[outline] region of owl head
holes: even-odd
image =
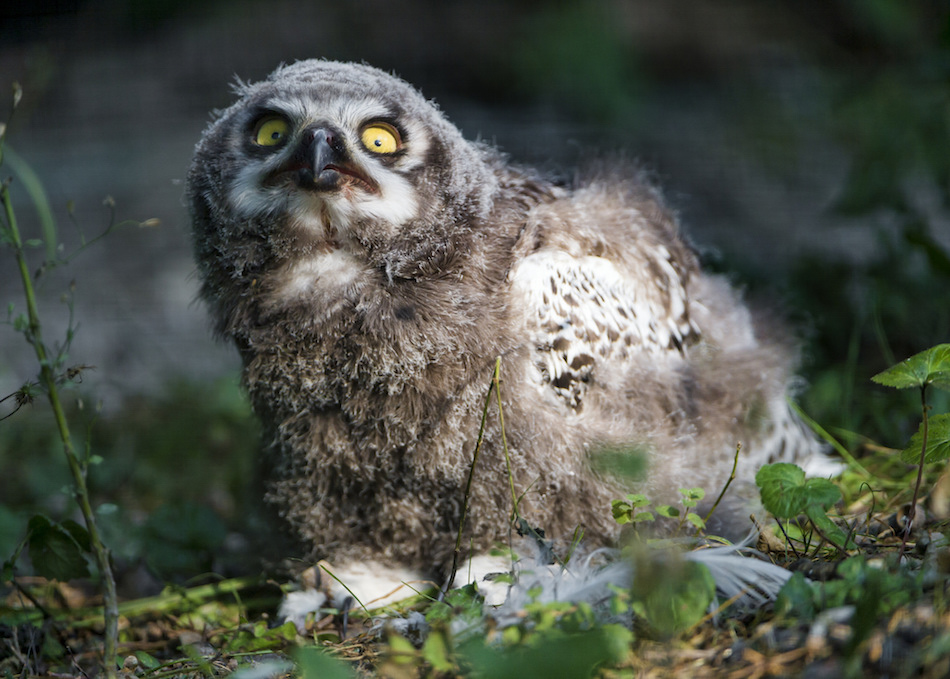
[[[236,85],[237,102],[217,115],[199,142],[188,178],[187,196],[192,215],[196,253],[206,296],[214,306],[231,307],[255,286],[287,301],[316,287],[355,284],[363,271],[382,271],[388,278],[413,277],[438,268],[437,259],[448,256],[464,229],[489,213],[497,181],[491,167],[494,152],[466,140],[435,106],[404,81],[369,66],[310,60],[280,67],[262,82]]]

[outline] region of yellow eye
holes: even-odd
[[[255,141],[258,145],[265,146],[276,146],[283,143],[289,133],[289,124],[284,119],[275,117],[270,117],[264,119],[258,124],[255,137]]]
[[[400,140],[398,134],[395,129],[388,125],[380,123],[375,123],[364,128],[361,138],[363,145],[369,150],[376,153],[385,154],[392,153],[398,150],[400,146]]]

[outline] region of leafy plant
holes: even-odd
[[[118,603],[110,553],[100,537],[86,481],[89,466],[100,461],[88,451],[77,452],[60,395],[61,389],[75,382],[87,366],[67,366],[68,350],[75,332],[70,304],[70,321],[65,339],[60,346],[51,348],[43,338],[43,329],[26,250],[45,247],[46,256],[36,273],[37,278],[54,267],[66,263],[87,246],[117,226],[113,219],[101,236],[87,242],[84,237],[79,249],[67,256],[60,255],[54,224],[42,190],[32,173],[23,170],[22,160],[19,164],[29,192],[38,206],[42,218],[43,238],[24,240],[21,235],[9,190],[11,178],[0,183],[0,203],[3,207],[4,220],[0,227],[0,241],[12,250],[23,289],[27,310],[12,319],[12,328],[24,336],[35,352],[40,371],[37,381],[28,381],[15,395],[17,409],[41,393],[45,393],[55,419],[57,430],[72,478],[74,498],[83,516],[84,526],[68,520],[58,524],[43,516],[35,516],[29,523],[27,535],[10,559],[3,564],[3,580],[12,580],[16,561],[24,546],[28,547],[33,564],[39,573],[50,578],[62,580],[88,576],[89,572],[85,559],[89,554],[95,561],[103,587],[105,632],[102,664],[107,677],[114,677],[118,618]],[[0,129],[0,167],[4,160],[4,144],[7,128],[4,124]],[[13,112],[22,98],[22,89],[14,84]],[[12,303],[8,311],[12,317],[14,307]]]
[[[634,493],[626,495],[623,499],[612,500],[611,507],[613,518],[621,525],[655,521],[656,515],[673,520],[678,520],[673,535],[681,535],[686,523],[691,524],[697,531],[704,531],[706,523],[704,519],[691,510],[705,497],[705,491],[700,488],[679,489],[683,511],[671,505],[657,505],[650,511],[650,501],[645,495]]]
[[[897,389],[918,388],[920,392],[921,414],[921,425],[901,454],[901,459],[910,464],[916,464],[918,468],[914,491],[902,538],[900,556],[903,556],[913,525],[925,464],[946,460],[950,455],[950,413],[929,417],[930,407],[927,402],[927,389],[931,386],[950,391],[950,344],[941,344],[918,353],[870,378],[876,383]]]
[[[840,550],[851,549],[857,545],[827,516],[827,511],[841,499],[841,491],[830,480],[818,478],[806,479],[804,471],[796,465],[788,463],[775,463],[761,468],[755,478],[765,509],[780,521],[791,522],[797,529],[796,535],[802,536],[807,550],[811,543],[809,525],[821,536]],[[808,520],[807,524],[802,524],[799,517],[804,514]],[[787,538],[789,532],[782,526]]]

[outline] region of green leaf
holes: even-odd
[[[631,635],[622,633],[613,625],[573,633],[560,633],[556,630],[544,635],[532,635],[532,644],[522,643],[507,647],[486,643],[485,638],[476,638],[464,644],[460,650],[466,665],[473,669],[469,676],[488,679],[523,679],[527,677],[562,677],[581,678],[593,676],[596,668],[605,663],[618,662],[627,656],[630,647],[626,641]]]
[[[316,647],[311,646],[299,648],[294,655],[294,659],[300,671],[299,675],[301,679],[354,679],[356,675],[346,664],[328,655]]]
[[[918,353],[872,377],[872,381],[885,386],[901,389],[916,387],[922,387],[929,384],[942,389],[950,390],[950,344],[940,344]]]
[[[705,530],[705,522],[700,516],[693,512],[688,512],[686,516],[686,520],[699,530]]]
[[[763,466],[756,475],[756,483],[760,488],[761,499],[766,510],[779,519],[791,519],[803,513],[810,515],[829,509],[841,499],[840,489],[827,479],[815,478],[806,479],[803,470],[796,465],[784,463]]]
[[[699,501],[701,501],[705,496],[705,490],[701,488],[681,488],[679,490],[683,497],[683,505],[687,507],[695,507]]]
[[[161,662],[153,656],[146,652],[140,650],[135,652],[133,654],[142,666],[149,670],[153,670],[161,666]]]
[[[611,501],[611,508],[612,516],[618,524],[623,525],[630,522],[632,517],[632,506],[623,500],[618,500]]]
[[[91,539],[86,528],[72,520],[68,519],[61,522],[60,524],[72,537],[84,552],[90,553],[92,549],[91,544]]]
[[[637,508],[649,505],[650,503],[649,499],[645,495],[641,494],[632,493],[627,495],[626,499],[632,507]]]
[[[950,413],[929,417],[927,444],[924,460],[925,464],[947,460],[950,456]],[[923,422],[911,439],[907,446],[901,453],[901,459],[908,464],[919,464],[923,442]]]
[[[791,518],[803,512],[805,507],[805,502],[800,490],[805,481],[804,471],[796,465],[785,463],[777,463],[762,467],[756,475],[755,481],[760,490],[761,499],[766,510],[777,518]]]
[[[704,617],[715,594],[715,583],[708,569],[700,563],[672,558],[639,559],[636,564],[636,576],[631,590],[634,610],[648,622],[651,627],[664,636],[672,636],[691,627]]]
[[[857,546],[853,541],[849,540],[847,534],[833,522],[819,506],[812,504],[806,508],[805,513],[814,524],[822,533],[826,537],[836,546],[842,549],[855,549]]]
[[[422,650],[422,654],[425,660],[436,670],[440,672],[452,672],[455,668],[454,664],[449,658],[449,649],[443,632],[432,631],[429,635],[423,645]]]
[[[669,518],[674,518],[678,517],[680,513],[678,509],[674,507],[667,505],[658,505],[654,508],[659,515]]]
[[[816,614],[816,597],[815,588],[817,584],[810,583],[801,572],[797,571],[793,573],[791,577],[780,590],[777,596],[775,606],[776,613],[795,619],[799,619],[803,622],[810,622]]]
[[[44,516],[38,515],[30,519],[28,541],[31,560],[36,571],[44,577],[61,581],[90,576],[89,569],[80,546],[69,532],[61,526],[52,522]]]

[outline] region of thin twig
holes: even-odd
[[[740,452],[741,450],[741,442],[737,442],[733,466],[730,475],[716,500],[704,519],[704,524],[708,524],[710,518],[715,511],[731,484],[736,477],[737,466]]]
[[[467,516],[468,506],[475,469],[481,450],[487,420],[487,416],[492,394],[497,384],[497,376],[500,370],[501,357],[497,357],[494,370],[485,399],[479,431],[466,485],[453,559],[451,571],[439,595],[439,600],[442,600],[454,581],[457,574],[458,564],[465,521]]]

